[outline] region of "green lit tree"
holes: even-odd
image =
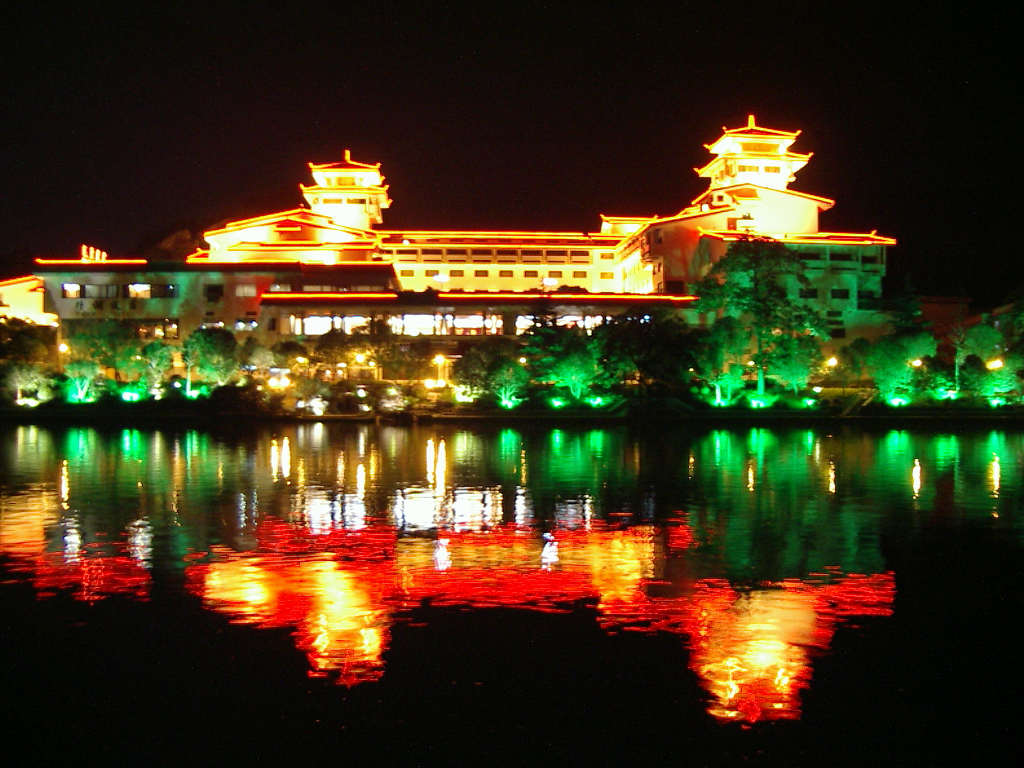
[[[153,340],[143,346],[139,355],[145,364],[142,373],[142,377],[146,383],[147,387],[152,388],[158,387],[173,364],[173,347],[162,340]]]
[[[141,341],[133,324],[115,319],[78,322],[71,327],[68,342],[72,359],[83,359],[95,361],[104,369],[114,369],[115,380],[120,380],[126,368],[132,368],[134,358],[140,353]]]
[[[191,378],[193,371],[203,380],[212,381],[219,385],[223,385],[237,373],[238,366],[236,354],[237,350],[237,340],[231,332],[221,328],[201,328],[193,332],[186,340],[182,347],[182,355],[187,371],[187,385],[191,392]]]
[[[574,336],[571,343],[566,345],[548,372],[549,379],[556,385],[568,389],[574,399],[582,399],[602,377],[601,357],[599,353],[598,344],[581,336]]]
[[[84,402],[89,400],[93,397],[97,379],[101,369],[100,364],[93,360],[79,359],[71,361],[64,366],[64,372],[68,376],[66,397],[73,402]]]
[[[809,286],[803,264],[798,255],[777,241],[767,238],[743,237],[731,245],[727,253],[693,289],[700,299],[698,307],[704,311],[722,311],[737,318],[750,328],[754,347],[752,358],[756,364],[758,393],[763,394],[765,390],[765,377],[777,347],[784,337],[802,335],[826,336],[825,324],[817,313],[806,303],[790,297],[791,286]]]
[[[916,392],[915,382],[918,368],[922,367],[924,358],[934,356],[937,345],[935,338],[929,333],[921,331],[901,334],[893,334],[881,337],[874,342],[868,352],[866,357],[869,370],[883,398],[891,402],[898,399],[909,401]]]
[[[783,335],[773,347],[771,359],[772,375],[783,384],[791,389],[796,396],[801,389],[805,388],[813,375],[821,367],[823,360],[820,345],[814,337],[805,335],[789,336]]]
[[[742,362],[750,337],[749,329],[742,325],[738,318],[726,316],[720,318],[706,331],[699,332],[695,349],[695,371],[715,389],[715,405],[722,405],[732,400],[734,391],[743,386],[742,374],[743,370]]]
[[[484,394],[493,396],[498,402],[507,404],[516,402],[529,384],[529,374],[519,360],[523,353],[521,346],[515,339],[507,337],[492,337],[468,349],[452,366],[453,380],[477,396]]]
[[[977,356],[983,361],[997,356],[1003,346],[1003,337],[999,330],[987,323],[982,323],[969,328],[961,321],[955,325],[950,332],[948,338],[954,349],[954,389],[958,394],[962,389],[962,369],[964,364],[971,355]]]
[[[500,404],[510,406],[519,403],[529,383],[530,377],[525,367],[516,360],[500,359],[494,362],[488,372],[487,383],[487,388],[497,399]]]
[[[50,376],[39,363],[23,362],[6,363],[3,378],[5,386],[13,394],[15,402],[20,403],[31,395],[33,400],[39,402],[49,400],[52,396],[50,388]]]

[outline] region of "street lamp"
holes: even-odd
[[[443,368],[446,362],[446,358],[443,355],[439,354],[434,357],[432,361],[437,367],[437,383],[438,387],[443,387],[444,383]]]

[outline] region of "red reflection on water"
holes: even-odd
[[[148,599],[151,577],[147,568],[137,559],[126,554],[131,548],[128,544],[92,542],[77,546],[71,551],[46,551],[47,541],[44,531],[41,527],[37,535],[25,536],[24,531],[13,527],[6,528],[0,547],[0,553],[11,558],[6,568],[12,572],[27,574],[39,598],[53,597],[59,590],[69,592],[77,600],[94,602],[109,596],[118,595],[143,600]]]
[[[223,548],[213,549],[214,561],[186,566],[186,588],[203,598],[205,605],[231,616],[233,620],[263,627],[294,627],[297,647],[307,655],[313,675],[330,675],[345,686],[375,680],[383,673],[382,654],[388,643],[391,610],[383,601],[393,582],[394,529],[383,526],[356,531],[332,530],[316,534],[269,517],[257,527],[258,554],[246,554]]]
[[[48,553],[35,557],[33,565],[33,584],[40,597],[47,597],[59,591],[69,591],[76,600],[94,602],[113,595],[126,596],[143,600],[148,599],[151,578],[149,571],[132,558],[124,555],[109,555],[100,550],[88,551],[72,559],[67,558],[63,553]]]
[[[669,585],[679,597],[651,597],[663,559],[693,545],[692,531],[681,523],[663,531],[652,526],[614,527],[595,522],[576,530],[558,530],[546,541],[533,529],[506,525],[483,531],[439,531],[437,539],[399,538],[395,527],[377,524],[360,530],[331,529],[318,533],[269,517],[256,528],[257,551],[243,554],[223,547],[187,557],[186,585],[208,607],[256,627],[293,627],[297,646],[307,655],[312,675],[329,675],[347,686],[380,678],[393,619],[419,604],[520,608],[541,611],[565,611],[582,601],[595,605],[597,621],[607,630],[666,631],[687,636],[691,667],[710,695],[708,712],[719,720],[746,722],[799,718],[801,690],[810,685],[812,653],[828,648],[837,624],[852,616],[890,616],[895,594],[894,574],[844,575],[836,572],[739,591],[722,579]],[[29,573],[41,597],[68,590],[79,600],[95,601],[113,594],[146,599],[151,577],[126,544],[89,543],[70,553],[44,551],[45,540],[36,537],[3,544],[15,570]],[[557,545],[557,559],[551,559],[552,543]]]
[[[725,581],[711,580],[698,583],[679,627],[690,637],[690,665],[712,697],[707,711],[717,719],[753,722],[760,720],[798,719],[801,715],[799,692],[811,682],[811,649],[828,649],[836,623],[844,617],[863,615],[890,615],[895,591],[893,573],[869,575],[851,575],[831,583],[815,584],[790,579],[774,587],[738,592]]]

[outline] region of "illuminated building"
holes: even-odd
[[[716,157],[695,173],[710,180],[709,188],[676,215],[642,220],[605,221],[609,231],[634,229],[616,249],[616,260],[626,276],[624,290],[685,294],[726,251],[730,243],[744,236],[771,237],[800,253],[811,287],[790,286],[792,297],[806,300],[826,316],[833,338],[877,333],[884,321],[880,316],[881,280],[885,273],[887,246],[894,245],[896,240],[875,234],[820,232],[818,216],[833,207],[835,201],[787,188],[811,157],[790,151],[800,132],[789,132],[759,127],[751,115],[745,127],[725,130],[707,149]]]
[[[886,249],[894,240],[876,235],[820,232],[817,215],[833,206],[831,200],[787,188],[810,157],[790,150],[799,133],[757,127],[752,116],[745,127],[727,130],[708,148],[715,157],[696,173],[710,180],[710,188],[677,214],[664,217],[601,216],[600,231],[594,233],[384,230],[382,212],[392,205],[379,165],[354,161],[347,149],[341,162],[309,165],[314,185],[299,185],[307,207],[236,221],[204,234],[210,248],[193,253],[184,263],[152,263],[138,259],[115,259],[84,245],[79,259],[37,259],[50,305],[64,322],[116,316],[136,322],[143,337],[182,338],[199,326],[225,327],[271,344],[286,337],[315,337],[333,328],[355,331],[376,318],[404,336],[513,335],[528,326],[538,301],[547,300],[564,321],[588,326],[637,304],[686,307],[692,286],[737,238],[747,235],[770,236],[796,249],[804,260],[812,288],[792,287],[794,297],[809,300],[827,316],[835,338],[880,327],[879,304]]]
[[[54,326],[58,324],[58,316],[50,312],[44,311],[44,292],[43,281],[39,278],[32,276],[18,278],[0,281],[0,318],[16,318],[29,321],[41,326]]]

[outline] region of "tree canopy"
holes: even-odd
[[[798,255],[778,241],[768,238],[745,236],[733,243],[724,257],[714,264],[706,276],[693,287],[699,298],[698,308],[707,311],[721,311],[737,317],[750,328],[754,344],[753,359],[757,368],[759,393],[764,393],[766,373],[774,358],[778,359],[783,336],[811,335],[825,337],[827,333],[823,320],[806,302],[792,297],[793,288],[809,286],[804,266]]]

